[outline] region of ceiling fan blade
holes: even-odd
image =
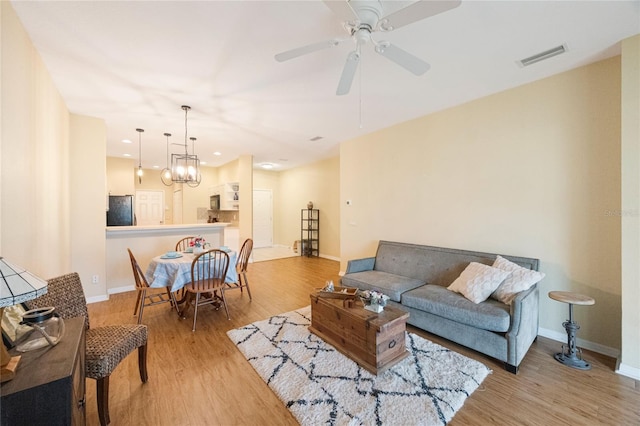
[[[456,8],[461,4],[461,0],[421,0],[382,18],[376,27],[384,31],[390,31],[412,23],[447,11]]]
[[[357,15],[352,8],[347,0],[323,0],[324,4],[331,10],[343,21],[351,21],[359,19]]]
[[[319,42],[311,44],[280,53],[275,55],[275,59],[279,62],[287,61],[288,60],[307,54],[327,48],[335,47],[348,38],[342,38],[340,39],[334,39],[327,41]]]
[[[353,81],[359,62],[360,58],[360,54],[356,51],[351,51],[348,56],[337,88],[336,95],[343,95],[347,94],[350,90],[351,85]]]
[[[418,76],[423,74],[430,69],[430,65],[421,59],[394,45],[388,42],[381,42],[375,48],[376,52]]]

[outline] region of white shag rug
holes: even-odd
[[[492,371],[482,364],[411,333],[406,333],[406,346],[411,355],[376,377],[308,331],[312,310],[308,307],[286,313],[236,329],[226,333],[263,379],[284,403],[301,425],[443,425],[450,421],[469,396]]]

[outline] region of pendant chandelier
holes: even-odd
[[[187,115],[191,107],[184,105],[181,107],[185,112],[185,131],[184,154],[171,154],[171,181],[175,183],[185,183],[192,187],[197,187],[201,181],[200,162],[195,152],[195,148],[193,147],[193,154],[188,154],[188,138]],[[193,145],[196,139],[195,138],[191,138]]]
[[[173,185],[171,168],[170,167],[169,144],[169,137],[172,135],[169,133],[163,133],[167,140],[166,149],[166,167],[162,170],[161,175],[161,180],[164,185],[169,186]]]
[[[136,130],[139,134],[139,164],[137,172],[138,179],[140,184],[142,183],[143,169],[142,171],[141,160],[141,133],[144,132],[144,129],[138,128]]]

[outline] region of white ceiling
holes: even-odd
[[[183,103],[192,107],[188,119],[189,136],[196,137],[195,152],[211,166],[219,166],[244,154],[253,154],[255,166],[265,162],[276,164],[275,170],[282,170],[338,154],[339,143],[389,126],[618,54],[620,40],[640,33],[640,1],[486,1],[466,0],[457,8],[384,34],[385,39],[430,63],[432,69],[419,78],[374,52],[370,45],[364,48],[359,72],[348,96],[334,95],[348,53],[354,48],[350,42],[281,63],[274,61],[274,54],[346,34],[338,17],[321,1],[11,1],[71,112],[105,119],[107,130],[107,155],[121,157],[127,152],[138,161],[137,128],[142,128],[142,163],[145,168],[166,166],[166,139],[162,133],[172,132],[171,143],[185,143]],[[515,61],[562,44],[566,45],[569,52],[525,68],[518,67]],[[393,2],[392,8],[404,7],[412,2]],[[181,152],[184,148],[172,145],[173,152]],[[121,143],[128,138],[133,144]]]

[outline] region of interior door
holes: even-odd
[[[269,247],[273,247],[273,203],[272,190],[266,189],[253,189],[253,232],[254,248]]]
[[[164,223],[164,191],[141,191],[136,191],[135,202],[135,213],[138,226],[153,225],[159,225]]]

